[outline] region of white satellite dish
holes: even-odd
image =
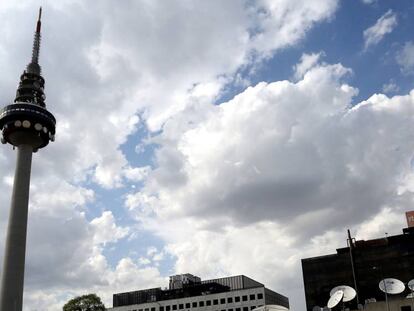
[[[265,306],[258,307],[252,310],[253,311],[289,311],[289,309],[283,306],[277,305],[263,305]]]
[[[404,291],[405,287],[404,283],[397,279],[393,278],[386,278],[382,280],[381,280],[379,284],[379,287],[382,292],[389,294],[398,294]]]
[[[327,307],[331,309],[337,305],[342,300],[344,293],[342,290],[338,290],[332,294],[327,304]]]
[[[332,296],[336,291],[341,290],[343,291],[343,302],[347,302],[350,301],[356,297],[356,293],[355,289],[349,286],[345,285],[341,285],[333,288],[330,293],[330,296]]]
[[[414,291],[414,279],[413,279],[409,281],[407,285],[410,290],[413,291]]]

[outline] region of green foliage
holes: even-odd
[[[84,295],[76,297],[68,301],[63,307],[63,311],[105,311],[105,307],[100,298],[95,294],[87,294],[89,295]]]

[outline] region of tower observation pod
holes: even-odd
[[[46,109],[44,89],[45,80],[41,75],[41,68],[38,62],[39,57],[41,34],[41,18],[42,10],[40,7],[34,38],[31,62],[29,63],[21,76],[14,102],[0,110],[0,139],[3,144],[11,144],[17,151],[17,158],[9,218],[1,279],[0,298],[0,311],[21,311],[22,309],[27,227],[29,193],[32,153],[48,145],[49,141],[54,141],[55,137],[56,121],[54,116]]]

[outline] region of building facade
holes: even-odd
[[[276,304],[289,308],[289,302],[288,298],[267,288],[262,284],[252,279],[242,275],[203,281],[199,278],[190,274],[170,276],[169,289],[155,288],[115,294],[113,296],[113,306],[112,311],[249,311],[266,304]]]
[[[357,309],[357,303],[367,306],[371,302],[385,301],[385,295],[379,288],[379,282],[385,278],[396,278],[407,284],[414,276],[414,227],[403,229],[403,234],[370,240],[352,241],[348,247],[337,249],[335,254],[302,259],[302,266],[307,310],[310,311],[317,306],[322,307],[326,306],[331,289],[340,285],[347,285],[356,288],[358,297],[347,305],[352,309]],[[411,290],[407,289],[399,295],[389,295],[390,300],[400,300],[409,294]]]

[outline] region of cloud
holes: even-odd
[[[294,66],[294,78],[295,80],[299,80],[303,78],[304,74],[307,72],[318,63],[321,57],[322,55],[323,57],[323,52],[318,52],[320,53],[304,54],[302,55],[299,63]]]
[[[391,93],[395,93],[399,91],[400,88],[399,87],[395,82],[395,81],[391,79],[388,83],[384,84],[382,88],[382,91],[387,94]]]
[[[24,300],[25,310],[36,310],[36,308],[49,311],[59,310],[66,301],[75,296],[91,292],[95,292],[102,297],[107,305],[112,304],[112,293],[137,289],[136,286],[147,287],[155,286],[165,282],[157,268],[151,266],[141,267],[129,257],[121,258],[114,268],[109,264],[104,254],[104,248],[107,243],[112,243],[127,236],[128,229],[117,225],[111,212],[106,211],[88,223],[83,212],[74,215],[67,219],[62,219],[57,215],[52,215],[35,210],[31,211],[28,235],[28,246],[26,263],[25,302]],[[141,275],[138,281],[136,275]]]
[[[397,16],[392,10],[388,10],[387,12],[378,19],[374,25],[368,28],[363,32],[364,42],[364,49],[367,50],[370,46],[377,45],[384,37],[386,35],[392,32],[397,25]]]
[[[404,45],[402,49],[397,53],[396,58],[397,63],[399,64],[402,72],[406,74],[410,74],[414,73],[414,43],[410,41],[409,41],[404,44]]]
[[[350,228],[357,238],[370,238],[385,230],[390,234],[400,233],[394,228],[404,227],[404,211],[412,205],[414,175],[411,167],[414,145],[410,135],[413,131],[414,91],[404,96],[389,97],[376,93],[365,101],[353,103],[357,89],[344,82],[351,71],[340,64],[313,62],[298,81],[261,82],[222,104],[203,106],[203,116],[187,110],[166,122],[162,132],[152,139],[160,146],[156,152],[155,167],[146,179],[144,188],[128,196],[126,203],[133,217],[167,243],[166,250],[176,258],[175,270],[182,273],[191,266],[193,272],[204,277],[222,276],[243,273],[267,283],[269,287],[288,295],[297,310],[303,306],[300,275],[300,258],[330,253],[337,247],[345,246],[346,229]]]
[[[237,71],[261,62],[276,51],[298,43],[315,24],[332,18],[338,6],[338,1],[303,0],[299,1],[279,1],[276,6],[273,1],[206,1],[195,5],[183,1],[157,2],[99,2],[92,7],[83,1],[45,1],[43,7],[43,38],[40,59],[46,82],[47,106],[58,120],[56,142],[34,155],[30,207],[26,277],[25,310],[57,310],[72,296],[94,291],[110,305],[112,293],[160,285],[166,282],[156,264],[168,254],[161,248],[150,258],[151,262],[142,268],[141,262],[125,256],[110,263],[106,250],[130,233],[126,226],[117,222],[118,216],[108,203],[97,203],[100,191],[123,187],[126,183],[145,182],[151,192],[131,193],[125,197],[131,212],[145,220],[150,218],[145,226],[157,233],[150,226],[160,219],[153,218],[160,198],[154,196],[152,184],[180,189],[194,178],[188,175],[188,162],[184,150],[193,147],[196,139],[190,136],[203,131],[203,122],[211,122],[211,133],[219,136],[222,129],[213,119],[229,120],[229,111],[236,111],[233,104],[223,105],[223,111],[218,113],[212,104],[226,85],[240,78]],[[32,33],[38,5],[37,0],[17,4],[12,1],[0,1],[0,65],[3,73],[0,77],[0,97],[12,102],[19,75],[30,57]],[[141,127],[146,127],[156,137],[150,141],[161,145],[155,156],[158,167],[154,172],[147,167],[131,165],[122,149]],[[0,149],[0,167],[4,192],[0,192],[0,205],[9,206],[15,154],[9,145]],[[268,88],[293,88],[287,81],[270,86],[262,84],[245,92],[259,95]],[[8,209],[0,209],[0,236],[3,243]],[[195,167],[202,167],[202,143],[192,157]],[[178,204],[186,195],[171,201],[172,207],[186,217],[190,214]],[[333,75],[341,75],[349,71],[340,65],[331,67]],[[257,117],[265,106],[268,91],[257,105]],[[194,216],[197,221],[211,202],[207,201]],[[215,162],[222,164],[218,156],[210,153],[212,162],[207,161],[205,169]],[[236,113],[232,125],[240,128],[242,114]],[[264,173],[263,168],[256,165],[246,175]],[[240,170],[245,166],[235,154],[231,159]],[[187,137],[181,141],[182,146],[177,149],[177,137],[188,132]],[[209,227],[218,226],[207,217],[201,223]],[[241,94],[246,118],[250,118],[249,108]],[[171,253],[180,256],[175,243],[171,242]],[[249,218],[242,214],[236,221],[247,224]],[[199,184],[194,190],[200,192],[203,181],[200,175]],[[347,97],[356,90],[350,88],[342,96]],[[229,176],[223,179],[227,186],[232,181]],[[225,195],[231,203],[235,196]],[[211,180],[208,172],[203,172],[207,180]],[[205,138],[215,141],[205,132]],[[227,147],[224,155],[232,152]],[[196,192],[193,199],[200,200]],[[173,229],[165,226],[167,233]]]
[[[377,3],[378,0],[360,0],[365,4],[372,4]]]
[[[96,218],[91,221],[91,225],[94,229],[95,233],[94,238],[94,242],[97,244],[105,244],[109,242],[115,242],[120,239],[126,237],[130,229],[128,228],[117,227],[112,212],[108,211],[104,211],[101,216]]]

